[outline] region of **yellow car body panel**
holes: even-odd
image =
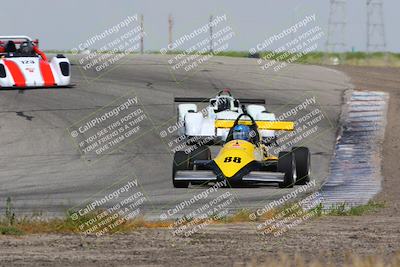
[[[268,156],[264,158],[265,161],[274,160],[278,160],[278,157],[274,156]]]
[[[225,144],[217,156],[214,161],[220,169],[226,178],[230,178],[240,171],[244,167],[251,162],[257,160],[256,156],[257,152],[255,147],[252,143],[242,140],[234,140]]]

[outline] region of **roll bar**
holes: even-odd
[[[29,41],[33,42],[36,46],[39,46],[39,40],[37,39],[33,40],[28,36],[20,35],[17,35],[13,36],[0,36],[0,44],[4,44],[7,43],[1,40],[13,40],[15,44],[20,44],[24,42]],[[18,41],[18,40],[22,40],[23,41]]]

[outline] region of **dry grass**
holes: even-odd
[[[73,222],[68,218],[36,219],[25,218],[21,219],[17,219],[15,223],[11,225],[3,221],[0,221],[0,234],[7,235],[38,234],[63,233],[80,233],[78,226],[79,224]],[[126,233],[131,232],[139,228],[166,228],[173,222],[169,221],[147,221],[142,217],[132,220],[126,221],[117,227],[109,231],[110,234],[117,233]]]
[[[73,221],[68,215],[64,218],[50,218],[32,217],[16,218],[13,223],[10,223],[8,219],[0,219],[0,234],[7,235],[35,234],[42,233],[46,234],[53,233],[81,233],[78,226],[87,222],[96,217],[100,212],[91,213],[82,217],[77,221]],[[158,221],[147,220],[143,217],[138,217],[134,219],[126,220],[122,223],[108,232],[109,234],[118,233],[128,233],[140,228],[168,228],[175,223],[172,220]],[[253,212],[246,210],[242,210],[232,215],[211,220],[208,220],[209,218],[202,219],[197,221],[198,224],[205,222],[206,220],[211,224],[219,224],[232,223],[249,222],[249,215]],[[257,219],[258,220],[265,220],[274,216],[280,211],[278,210],[272,210]]]
[[[100,210],[89,213],[84,216],[80,216],[78,220],[72,220],[69,213],[63,218],[54,218],[30,217],[16,218],[9,201],[6,214],[3,219],[0,216],[0,235],[15,235],[45,233],[83,233],[79,230],[79,226],[91,221],[99,215],[102,211]],[[226,216],[213,216],[195,221],[200,224],[206,221],[210,224],[218,224],[248,222],[263,222],[277,217],[282,218],[283,213],[285,218],[295,213],[301,209],[296,203],[289,203],[281,207],[269,210],[260,216],[250,219],[253,212],[245,209],[239,211],[232,215]],[[322,206],[318,206],[313,210],[313,217],[326,216],[358,216],[374,211],[385,206],[380,203],[372,202],[365,205],[352,208],[348,208],[343,204],[326,211]],[[174,221],[170,220],[162,221],[155,221],[147,220],[143,217],[136,217],[136,218],[124,221],[107,232],[108,234],[119,233],[128,233],[140,228],[168,228],[174,225]],[[191,220],[187,220],[189,223]]]

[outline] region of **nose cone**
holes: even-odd
[[[239,172],[243,168],[251,162],[255,160],[254,151],[254,145],[246,141],[240,140],[233,140],[224,145],[217,157],[214,160],[217,165],[223,173],[225,177],[229,178],[233,176]]]

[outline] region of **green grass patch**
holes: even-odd
[[[385,66],[400,67],[400,53],[394,53],[390,52],[386,53],[382,52],[374,52],[370,53],[364,52],[327,53],[319,51],[310,52],[305,54],[293,53],[286,52],[274,53],[271,51],[264,51],[257,53],[257,57],[269,60],[275,60],[281,62],[285,62],[303,64],[332,65],[333,64],[363,66]],[[214,54],[215,56],[236,57],[246,58],[251,57],[248,51],[220,51]],[[44,52],[52,54],[72,54],[71,50],[47,50]],[[172,55],[185,54],[185,52],[181,50],[173,50],[167,52],[167,55]],[[204,52],[200,53],[195,51],[187,55],[206,55],[210,52]],[[160,51],[146,51],[146,54],[160,54]],[[97,53],[109,53],[111,52],[103,51]],[[134,52],[129,54],[138,54],[140,53]]]
[[[73,220],[71,216],[73,212],[67,212],[65,218],[53,218],[49,219],[38,217],[16,217],[11,201],[8,197],[6,204],[6,208],[4,216],[0,217],[0,235],[13,235],[17,236],[25,234],[46,233],[84,233],[89,227],[80,228],[79,226],[86,225],[90,227],[94,223],[89,223],[95,221],[100,222],[104,216],[98,216],[105,211],[99,210],[88,213]],[[344,203],[328,208],[324,207],[321,203],[311,210],[302,210],[301,206],[297,202],[287,203],[282,206],[270,210],[260,216],[252,217],[255,213],[251,210],[247,209],[240,210],[233,214],[218,216],[214,214],[203,220],[212,219],[210,223],[217,224],[247,222],[258,222],[273,218],[281,219],[292,215],[309,213],[314,215],[311,217],[334,216],[360,216],[374,212],[385,207],[385,203],[380,202],[371,201],[364,205],[352,207]],[[142,217],[137,217],[133,219],[126,220],[107,231],[107,234],[122,233],[128,233],[134,231],[139,228],[169,228],[175,221],[149,221]],[[187,218],[186,222],[192,221]],[[93,234],[98,232],[94,230]],[[203,222],[200,219],[199,223]]]
[[[381,202],[370,201],[367,204],[358,206],[351,207],[345,203],[340,204],[332,207],[326,210],[323,214],[329,216],[360,216],[378,211],[380,209],[385,207],[385,204]]]
[[[285,62],[303,64],[329,65],[336,64],[362,66],[385,66],[400,67],[400,53],[395,53],[387,52],[389,53],[377,52],[370,53],[364,52],[356,52],[334,53],[327,53],[319,51],[306,53],[307,54],[292,53],[286,52],[274,53],[271,51],[265,51],[257,53],[257,57],[267,60],[275,60],[281,62]],[[242,57],[246,58],[251,56],[248,51],[221,51],[216,54],[216,56],[237,57]],[[175,51],[169,51],[167,54],[171,55],[184,54],[184,51],[177,50]],[[190,55],[199,54],[204,55],[209,53],[207,52],[203,53],[193,52]],[[150,54],[161,54],[157,51],[151,51]]]
[[[19,236],[24,234],[24,232],[16,227],[12,226],[0,226],[0,234],[3,235],[8,235]]]

